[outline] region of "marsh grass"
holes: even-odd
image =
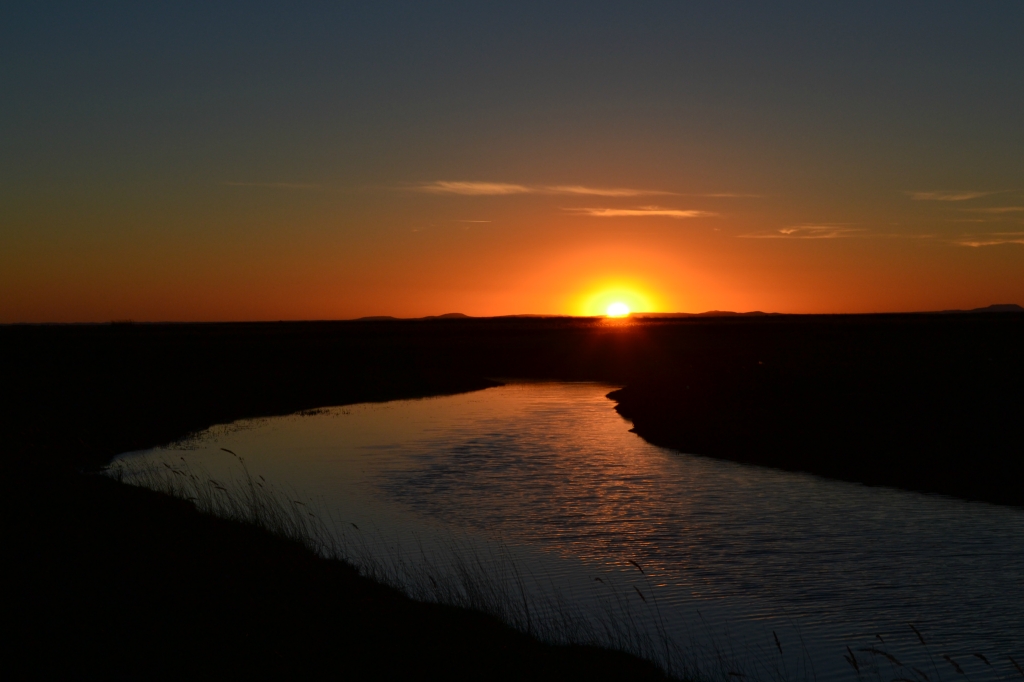
[[[713,680],[782,682],[793,680],[817,680],[811,657],[795,622],[790,624],[798,642],[784,642],[774,630],[768,643],[737,649],[727,633],[716,632],[697,611],[702,632],[692,633],[682,642],[669,633],[658,599],[658,588],[638,561],[625,559],[640,579],[603,574],[594,577],[588,593],[567,595],[550,580],[526,571],[509,548],[501,544],[485,546],[452,536],[431,552],[420,545],[410,552],[370,529],[337,522],[320,502],[279,487],[250,472],[243,457],[225,448],[220,448],[237,461],[237,474],[229,480],[214,477],[203,467],[190,465],[185,458],[155,463],[129,457],[115,461],[105,472],[122,483],[144,487],[191,502],[200,512],[250,525],[298,544],[321,557],[346,562],[371,579],[398,589],[413,599],[484,612],[514,628],[548,643],[590,645],[623,651],[658,664],[671,678],[700,682]],[[907,656],[882,638],[870,646],[847,647],[843,656],[856,680],[939,682],[944,679],[972,679],[962,663],[968,659],[993,671],[996,665],[1004,668],[995,679],[1024,679],[1024,671],[1010,655],[994,661],[980,653],[954,656],[934,649],[915,625],[908,624],[907,638],[922,649]],[[905,664],[900,657],[918,661],[923,657],[927,664]],[[581,606],[580,595],[589,606]]]
[[[657,599],[657,591],[638,562],[629,561],[642,577],[644,589],[611,576],[597,577],[590,597],[592,608],[585,609],[557,588],[551,581],[524,571],[508,547],[498,544],[484,547],[452,536],[439,549],[431,552],[420,546],[411,552],[391,543],[373,530],[336,522],[319,502],[276,486],[249,470],[243,457],[225,448],[220,448],[237,462],[237,475],[229,480],[211,475],[204,467],[190,464],[184,457],[157,463],[131,458],[116,460],[105,473],[123,483],[147,488],[191,502],[200,512],[251,525],[296,543],[324,558],[342,560],[357,568],[362,575],[400,590],[414,599],[489,613],[509,626],[549,643],[589,645],[624,651],[659,664],[672,678],[691,680],[735,680],[738,666],[718,648],[699,645],[681,646],[667,632]]]
[[[875,635],[878,643],[854,648],[848,647],[844,657],[858,680],[871,680],[901,682],[940,682],[944,680],[971,680],[972,676],[1000,680],[1024,680],[1024,672],[1011,655],[988,655],[975,651],[948,652],[935,645],[912,623],[906,623],[906,629],[885,636]]]
[[[151,489],[190,502],[202,513],[255,526],[275,535],[300,544],[320,556],[337,558],[339,547],[330,525],[322,515],[318,505],[312,500],[301,500],[297,494],[277,488],[261,476],[251,474],[242,457],[231,451],[221,448],[237,460],[240,475],[228,481],[213,477],[205,468],[192,466],[182,457],[178,457],[179,463],[161,462],[157,465],[145,464],[129,459],[117,460],[107,468],[107,474],[121,482]]]

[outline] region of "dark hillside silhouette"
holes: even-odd
[[[974,317],[961,314],[943,321],[934,316],[792,319],[739,328],[706,328],[687,335],[668,331],[660,343],[679,348],[692,346],[671,369],[638,377],[613,394],[621,414],[634,421],[636,432],[650,441],[694,453],[811,472],[843,479],[1019,505],[1024,503],[1024,440],[1020,422],[1024,405],[1024,315]]]

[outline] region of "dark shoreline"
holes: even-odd
[[[641,374],[608,396],[617,402],[616,411],[634,423],[633,431],[651,443],[686,452],[867,484],[1024,507],[1024,314],[1014,313],[1003,316],[937,315],[897,318],[840,318],[833,320],[791,320],[781,325],[751,324],[741,336],[707,328],[700,350],[691,351],[672,372]],[[681,333],[668,347],[684,345]]]
[[[418,604],[360,578],[341,563],[320,561],[298,546],[245,527],[199,515],[187,504],[90,474],[121,452],[164,444],[214,424],[340,404],[435,395],[484,388],[487,375],[620,382],[617,409],[650,441],[688,451],[855,480],[1017,505],[1024,504],[1024,459],[1018,416],[1024,413],[1024,314],[928,316],[843,316],[676,320],[611,325],[595,320],[451,320],[403,322],[42,326],[0,327],[3,377],[3,470],[15,589],[5,610],[15,629],[18,654],[44,675],[90,671],[163,677],[320,675],[344,665],[372,677],[441,674],[451,677],[594,679],[660,677],[654,667],[627,656],[593,648],[544,646],[479,614]]]
[[[88,675],[160,679],[333,677],[352,673],[362,679],[400,679],[409,678],[530,680],[666,679],[654,665],[629,655],[596,647],[549,645],[509,628],[493,617],[462,609],[413,601],[391,588],[364,577],[343,561],[320,559],[303,546],[254,527],[201,514],[190,504],[152,491],[121,484],[98,473],[59,472],[7,478],[6,500],[14,527],[9,535],[15,592],[5,605],[19,668],[41,678]],[[433,393],[396,393],[395,399],[451,393],[451,386]]]
[[[96,674],[153,678],[325,676],[350,673],[367,678],[443,677],[453,679],[664,679],[657,667],[631,656],[592,647],[545,645],[482,614],[409,600],[396,591],[361,577],[345,563],[320,559],[301,546],[250,527],[201,515],[188,503],[118,483],[94,473],[117,453],[164,444],[212,425],[244,418],[278,415],[329,405],[440,395],[494,386],[493,382],[450,369],[439,372],[400,339],[392,345],[380,336],[323,339],[320,325],[103,326],[0,328],[5,374],[3,464],[13,586],[4,609],[13,636],[17,667],[40,677]]]

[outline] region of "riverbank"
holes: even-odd
[[[250,526],[201,515],[187,502],[118,483],[94,472],[115,453],[162,444],[216,423],[337,404],[436,395],[483,388],[494,382],[452,373],[442,374],[410,368],[399,353],[337,357],[335,347],[295,346],[271,333],[217,340],[217,331],[116,328],[68,328],[27,331],[30,338],[6,345],[4,470],[5,531],[12,581],[3,609],[13,638],[14,666],[37,678],[92,675],[156,678],[275,678],[348,674],[364,678],[434,677],[452,679],[664,679],[659,669],[629,655],[591,647],[546,645],[489,617],[460,609],[412,601],[395,590],[362,577],[346,563],[319,558],[300,545]]]
[[[409,600],[395,590],[361,577],[345,563],[320,559],[301,546],[251,527],[198,514],[188,503],[98,477],[83,477],[62,481],[48,480],[45,490],[28,485],[31,494],[20,496],[23,525],[8,538],[15,591],[5,610],[13,635],[16,667],[36,677],[94,675],[176,679],[353,675],[363,678],[436,677],[450,679],[664,679],[657,668],[630,656],[591,647],[545,645],[482,614]]]
[[[1024,397],[1024,313],[1002,315],[844,316],[767,321],[735,328],[708,326],[685,335],[679,330],[667,330],[661,342],[665,348],[688,349],[662,372],[638,375],[611,395],[620,414],[633,422],[635,432],[649,442],[685,452],[825,476],[830,478],[1024,507],[1024,432],[1021,428]]]

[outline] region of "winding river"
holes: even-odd
[[[605,394],[616,387],[591,383],[514,382],[498,388],[448,397],[329,408],[306,414],[221,425],[171,447],[123,455],[115,466],[131,465],[136,472],[167,462],[205,470],[218,481],[238,477],[238,462],[221,447],[242,455],[249,470],[321,511],[348,545],[353,560],[405,566],[408,575],[432,576],[455,553],[468,553],[482,570],[512,564],[518,584],[582,618],[624,618],[640,629],[670,637],[697,665],[723,675],[741,671],[750,678],[833,679],[960,679],[957,666],[972,680],[1021,679],[1010,659],[1024,666],[1024,510],[884,488],[875,488],[686,454],[650,445],[632,433]]]

